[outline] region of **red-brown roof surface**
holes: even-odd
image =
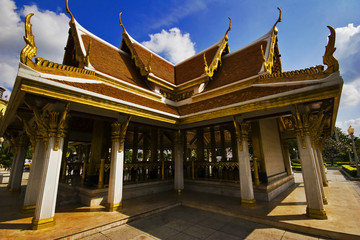
[[[96,93],[111,97],[129,102],[161,111],[173,114],[178,115],[178,113],[175,107],[143,97],[136,94],[131,93],[102,83],[83,83],[64,81],[51,79],[51,80],[78,88]]]
[[[209,66],[219,48],[219,45],[215,45],[187,60],[175,66],[175,68],[176,84],[179,85],[186,82],[199,77],[203,74],[204,74],[204,69],[205,65],[203,55],[205,52],[207,63]]]
[[[218,69],[214,75],[213,79],[208,83],[204,91],[208,91],[243,79],[253,76],[257,75],[261,69],[263,61],[261,50],[261,44],[265,53],[267,41],[261,41],[239,51],[234,52],[227,55],[222,60],[222,65]]]
[[[87,35],[82,35],[82,39],[85,47],[88,48],[90,39],[92,42],[89,55],[91,64],[96,70],[111,76],[144,88],[147,88],[143,78],[140,76],[139,72],[131,61],[131,57],[125,53],[119,50],[117,50]]]
[[[290,86],[270,87],[265,87],[255,86],[240,90],[209,99],[185,105],[178,107],[178,113],[182,116],[202,111],[209,110],[232,104],[239,103],[263,97],[285,92],[305,87],[312,84],[303,84],[301,85]]]
[[[152,73],[156,76],[173,84],[175,84],[174,73],[174,66],[170,63],[165,60],[154,54],[153,54],[150,66],[151,66],[151,73]],[[148,50],[137,43],[135,42],[131,44],[133,44],[134,48],[142,62],[146,65],[148,62],[150,58],[150,56],[152,52]]]

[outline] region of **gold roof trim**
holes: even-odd
[[[220,62],[220,66],[221,64],[221,59],[223,52],[224,54],[225,49],[228,54],[230,51],[228,44],[228,33],[231,29],[231,19],[229,16],[230,24],[229,22],[229,27],[226,32],[224,36],[220,46],[217,51],[210,65],[207,64],[205,53],[204,54],[204,72],[209,78],[213,77],[214,73],[214,72],[218,67]]]
[[[35,60],[34,69],[38,70],[42,72],[52,70],[56,70],[55,71],[51,71],[51,73],[54,72],[55,74],[59,74],[59,71],[65,71],[77,74],[88,75],[96,77],[95,76],[95,72],[90,70],[85,69],[56,63],[46,60],[43,59],[45,58],[41,58],[37,57]],[[73,75],[72,75],[72,76],[76,77]]]
[[[20,61],[25,64],[31,66],[33,66],[32,58],[36,56],[37,52],[37,48],[35,44],[34,36],[32,32],[32,25],[30,22],[31,17],[35,14],[31,13],[27,15],[25,19],[25,34],[24,38],[26,45],[22,50],[20,54]]]
[[[126,45],[129,49],[131,53],[131,58],[134,62],[136,66],[140,71],[140,74],[143,76],[148,76],[148,75],[151,71],[151,66],[152,54],[150,54],[150,57],[147,64],[145,65],[140,58],[137,53],[129,37],[123,24],[122,23],[121,18],[122,12],[120,12],[119,17],[119,22],[123,29],[123,39]]]
[[[335,42],[336,34],[334,28],[330,26],[326,26],[328,27],[330,31],[330,35],[328,37],[329,39],[328,44],[326,47],[325,53],[323,57],[323,63],[329,67],[325,70],[325,73],[332,73],[338,71],[339,71],[339,65],[338,61],[333,55],[336,49],[334,46],[335,46]]]
[[[299,78],[304,79],[304,77],[308,76],[308,79],[314,79],[323,78],[324,76],[324,66],[322,65],[317,65],[317,66],[304,69],[290,71],[286,72],[269,74],[262,75],[257,78],[262,79],[269,79],[278,78],[276,79],[283,78],[289,78],[294,79]]]

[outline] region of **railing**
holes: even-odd
[[[184,163],[184,177],[190,179],[194,179],[213,180],[220,181],[239,182],[239,168],[238,162],[208,162],[192,161],[188,161]]]
[[[135,183],[158,180],[163,180],[168,179],[173,177],[173,173],[174,167],[172,161],[164,161],[162,162],[148,162],[128,163],[124,164],[124,183]]]

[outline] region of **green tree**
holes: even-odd
[[[13,159],[13,154],[11,150],[9,145],[8,145],[6,141],[4,141],[1,146],[0,149],[0,166],[1,164],[4,168],[9,169],[11,166]]]
[[[351,140],[348,135],[341,131],[341,129],[337,127],[335,127],[335,129],[334,134],[326,139],[325,144],[323,150],[323,157],[326,162],[331,162],[332,166],[336,162],[341,161],[339,162],[344,162],[349,161],[349,153],[352,154],[352,150]]]

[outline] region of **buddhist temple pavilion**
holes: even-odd
[[[256,201],[270,201],[294,184],[288,148],[288,141],[296,138],[300,155],[307,203],[306,213],[310,218],[327,219],[326,209],[327,199],[323,188],[328,186],[322,158],[322,148],[325,140],[333,131],[338,110],[343,81],[340,75],[338,61],[334,58],[335,30],[329,26],[330,33],[323,58],[323,65],[283,72],[282,67],[277,25],[281,20],[281,13],[272,28],[264,35],[241,49],[230,51],[228,42],[231,25],[220,36],[220,40],[198,54],[175,65],[148,49],[131,37],[121,20],[122,38],[121,46],[113,46],[85,29],[76,21],[67,4],[67,11],[71,16],[68,39],[62,64],[51,62],[38,56],[31,23],[32,13],[25,17],[25,46],[21,53],[18,73],[6,111],[1,121],[0,132],[12,145],[14,160],[8,187],[9,191],[19,191],[26,150],[31,146],[33,150],[32,164],[22,211],[34,211],[33,230],[53,225],[57,200],[76,201],[92,206],[100,204],[105,205],[109,211],[121,211],[122,200],[172,190],[180,194],[184,191],[194,192],[205,192],[239,198],[239,207],[250,207],[256,205]]]

